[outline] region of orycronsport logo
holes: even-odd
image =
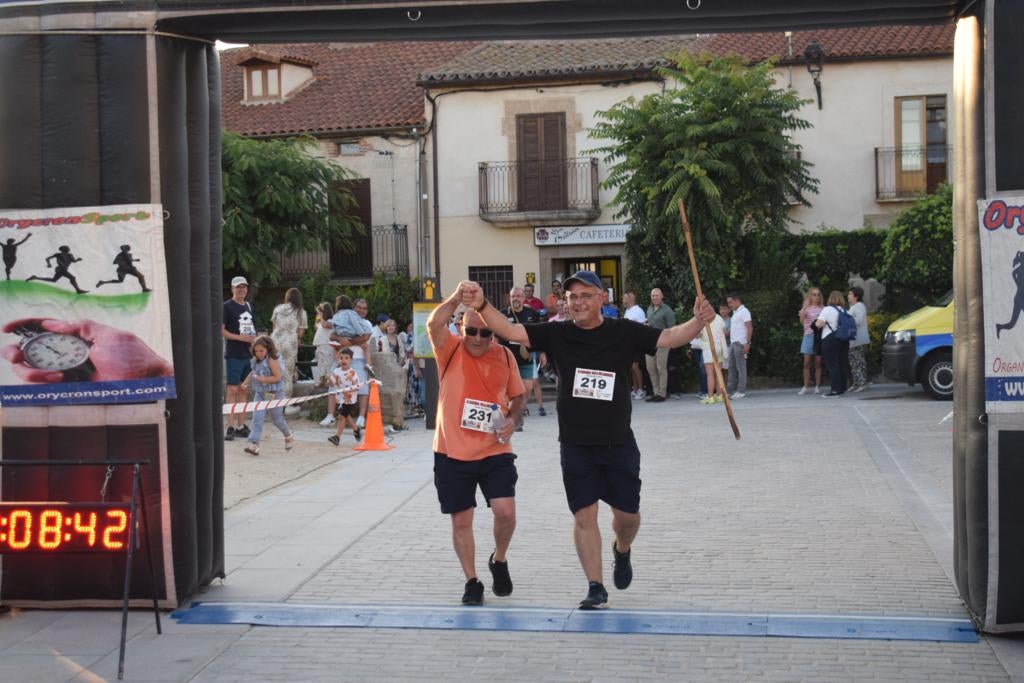
[[[994,378],[986,378],[986,401],[1019,401],[1024,402],[1024,376],[1016,377]]]
[[[140,211],[129,213],[122,213],[106,214],[93,211],[85,213],[62,216],[32,217],[13,219],[0,217],[0,228],[15,228],[21,230],[36,227],[71,225],[92,225],[99,226],[110,223],[138,221],[144,221],[150,219],[152,215],[148,212]]]
[[[101,403],[134,403],[176,398],[175,382],[172,376],[125,382],[94,382],[66,383],[46,385],[11,386],[0,387],[0,403],[7,407],[50,405],[87,405]]]

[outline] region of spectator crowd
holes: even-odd
[[[413,323],[399,331],[397,322],[385,311],[370,317],[367,300],[339,294],[333,302],[323,301],[314,307],[312,378],[319,386],[330,387],[327,415],[319,424],[337,429],[329,440],[337,446],[347,427],[358,442],[368,409],[368,380],[372,378],[371,353],[390,353],[407,374],[406,418],[424,415],[425,387],[420,361],[414,357]],[[250,391],[257,400],[292,397],[298,374],[298,356],[309,322],[301,292],[296,287],[286,290],[283,302],[272,309],[270,334],[258,334],[246,277],[240,276],[231,279],[232,298],[224,302],[222,333],[225,349],[226,403],[250,401]],[[803,361],[800,395],[817,394],[828,398],[865,390],[868,385],[865,351],[869,340],[862,288],[854,286],[846,292],[831,291],[826,301],[818,287],[807,288],[798,316],[803,334],[798,345]],[[717,315],[686,349],[697,379],[697,399],[706,406],[722,401],[725,394],[737,401],[748,394],[748,361],[755,330],[754,317],[737,291],[717,303]],[[563,321],[571,318],[561,281],[555,279],[543,298],[532,283],[510,289],[502,314],[513,325]],[[678,374],[672,379],[669,348],[658,348],[653,355],[636,354],[629,372],[631,399],[658,403],[683,392]],[[519,343],[498,338],[499,343],[510,349],[525,389],[524,416],[531,416],[529,402],[532,397],[536,417],[547,416],[542,385],[557,383],[557,369],[547,355]],[[639,304],[636,292],[624,291],[620,307],[612,300],[610,288],[600,308],[602,317],[629,320],[661,331],[677,325],[676,313],[659,288],[653,288],[646,308]],[[247,452],[257,456],[264,415],[253,415],[254,430],[245,424],[243,414],[229,414],[224,440],[248,439]],[[268,411],[290,449],[293,442],[282,408]],[[459,337],[464,308],[460,306],[450,318],[449,331]],[[848,314],[857,328],[854,334],[839,333],[840,321]],[[719,377],[713,369],[716,357],[723,373]],[[826,373],[830,386],[822,385]]]

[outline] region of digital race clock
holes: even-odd
[[[129,537],[130,504],[126,503],[72,503],[0,502],[0,554],[64,552],[125,552]]]

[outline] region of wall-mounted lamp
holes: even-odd
[[[822,108],[822,95],[820,77],[823,69],[825,52],[817,40],[812,40],[807,46],[804,51],[804,59],[806,67],[812,78],[816,91],[819,111]]]

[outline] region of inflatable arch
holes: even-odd
[[[855,26],[867,24],[958,22],[954,62],[956,299],[954,482],[956,579],[961,595],[983,629],[1024,630],[1024,419],[1017,403],[995,410],[986,383],[986,330],[978,201],[1024,194],[1024,98],[1017,85],[1024,80],[1024,6],[1010,0],[918,0],[898,4],[841,0],[810,4],[797,0],[653,0],[641,4],[580,0],[511,3],[494,0],[407,2],[186,0],[0,1],[0,212],[141,204],[161,206],[175,397],[148,403],[4,408],[2,446],[4,459],[150,458],[144,478],[151,545],[157,552],[157,585],[149,585],[142,563],[133,596],[141,606],[154,589],[166,607],[176,604],[224,572],[222,488],[220,303],[221,295],[219,92],[217,55],[211,41],[260,42],[546,38]],[[91,555],[71,565],[18,556],[2,559],[0,601],[30,604],[105,604],[117,597],[121,571],[111,558]],[[102,486],[103,472],[72,473],[59,467],[18,470],[1,467],[3,499],[32,496],[88,501]],[[124,491],[124,475],[117,471],[111,490]]]

